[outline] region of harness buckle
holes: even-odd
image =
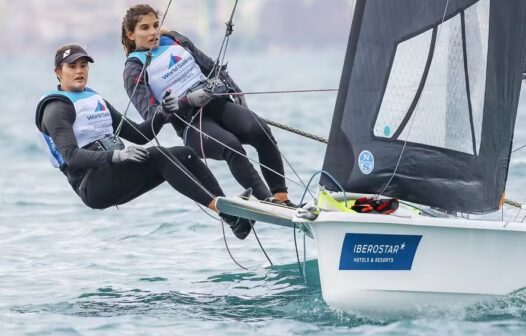
[[[94,141],[97,145],[96,150],[99,151],[104,151],[121,150],[125,148],[125,146],[121,139],[117,136],[113,134],[112,135],[106,136],[107,137]]]

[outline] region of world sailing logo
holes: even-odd
[[[106,108],[104,104],[102,104],[99,100],[95,111],[95,112],[99,112],[106,111]]]
[[[168,67],[169,69],[176,65],[181,59],[181,57],[177,56],[171,55],[170,60],[169,67]]]
[[[163,75],[162,76],[163,79],[166,80],[176,72],[185,62],[179,63],[182,59],[182,58],[178,56],[170,55],[170,60],[168,68],[171,71],[169,71]]]
[[[89,120],[94,120],[106,117],[110,115],[105,104],[103,104],[99,99],[98,102],[94,112],[87,115],[86,118]],[[104,112],[105,113],[100,113],[100,112]]]
[[[360,171],[364,174],[367,175],[371,173],[373,171],[374,167],[374,158],[373,154],[369,151],[367,150],[363,150],[359,155],[358,162]]]

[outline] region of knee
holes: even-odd
[[[238,139],[230,139],[228,140],[223,142],[225,146],[223,152],[223,158],[228,161],[229,160],[237,157],[240,155],[246,155],[246,153],[241,143]]]
[[[166,153],[166,148],[158,146],[153,146],[148,148],[147,148],[149,155],[149,160],[147,161],[156,161],[160,159],[160,158],[164,156],[162,152]]]
[[[240,141],[240,140],[235,137],[228,137],[222,141],[225,147],[225,150],[229,150],[229,148],[234,150],[237,151],[244,153],[244,149]]]
[[[251,127],[251,133],[252,143],[255,147],[259,145],[264,146],[271,144],[269,143],[278,144],[274,137],[270,129],[267,124],[261,121],[260,124],[257,124]]]

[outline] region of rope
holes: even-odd
[[[505,198],[504,203],[510,205],[514,207],[520,208],[522,209],[524,205],[519,202],[513,200],[507,199],[506,200]]]
[[[232,254],[228,245],[226,238],[225,227],[223,219],[222,221],[221,219],[223,237],[224,239],[225,246],[230,257],[236,265],[245,270],[247,270],[249,269],[243,266],[239,263],[237,261]]]
[[[328,140],[324,138],[307,132],[299,129],[295,128],[270,120],[263,118],[261,118],[266,124],[282,129],[289,132],[294,133],[307,138],[323,143],[328,144]]]
[[[234,96],[245,95],[268,94],[295,93],[301,93],[324,92],[330,92],[339,90],[337,89],[302,89],[300,90],[291,90],[269,91],[258,91],[244,92],[226,93],[214,94],[214,96]],[[307,138],[323,143],[328,144],[328,140],[324,138],[293,127],[270,120],[269,119],[261,118],[267,124]]]
[[[523,145],[518,148],[511,151],[513,152],[511,152],[512,154],[526,147],[526,145]]]
[[[213,95],[215,96],[230,96],[247,95],[268,94],[294,93],[303,93],[324,92],[329,92],[338,91],[338,89],[302,89],[298,90],[291,90],[269,91],[255,91],[245,92],[223,93],[217,93]]]
[[[256,114],[249,111],[249,112],[270,141],[283,159],[287,164],[293,172],[299,181],[303,186],[303,187],[308,189],[306,185],[299,175],[290,162],[286,157],[281,151],[277,145],[277,143],[273,137],[267,131],[263,126],[260,121],[258,116],[256,116]],[[314,200],[315,196],[309,190],[309,193]]]
[[[305,187],[296,181],[291,179],[269,167],[251,158],[247,155],[242,153],[231,147],[223,143],[219,140],[215,138],[210,135],[203,132],[193,125],[182,118],[182,117],[175,113],[173,115],[189,128],[197,132],[201,133],[205,135],[210,139],[230,150],[237,154],[246,158],[250,161],[255,163],[261,167],[266,169],[284,178],[290,182],[295,184],[301,187]]]
[[[296,231],[297,227],[296,222],[293,222],[293,237],[295,248],[296,256],[297,260],[297,264],[299,269],[300,274],[306,283],[306,280],[304,276],[304,272],[302,267],[299,255],[298,244],[297,245]]]

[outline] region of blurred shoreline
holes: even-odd
[[[110,1],[96,0],[30,0],[18,1],[0,0],[0,41],[5,47],[0,50],[0,55],[14,56],[30,51],[31,53],[48,52],[65,43],[76,42],[84,45],[91,50],[114,53],[121,52],[120,33],[122,18],[129,7],[139,3],[148,3],[163,14],[169,1],[165,0],[140,1],[134,0],[114,0]],[[351,0],[251,0],[239,1],[233,21],[234,31],[229,43],[228,49],[258,51],[280,51],[322,48],[345,44],[350,27]],[[235,0],[179,0],[172,2],[163,29],[175,29],[191,38],[202,49],[218,49],[225,33],[225,23],[230,17]]]

